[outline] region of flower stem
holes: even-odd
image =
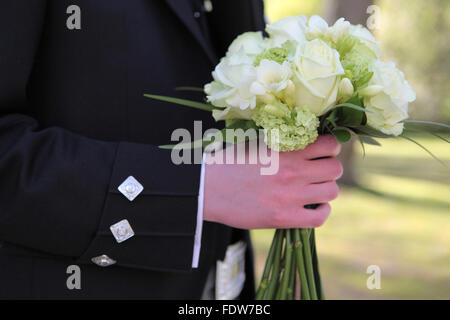
[[[315,282],[318,298],[320,300],[325,300],[325,297],[323,289],[321,283],[320,273],[319,268],[319,264],[317,255],[317,251],[315,237],[315,230],[311,229],[310,239],[312,256],[313,268],[315,280]]]
[[[289,300],[293,300],[295,296],[296,282],[296,265],[295,252],[292,252],[291,266],[287,291],[287,299]],[[294,229],[291,229],[290,232],[291,234],[292,246],[293,248],[295,244],[294,237]]]
[[[270,271],[272,267],[273,263],[273,262],[277,240],[277,234],[280,232],[277,230],[274,235],[266,262],[263,273],[260,285],[256,294],[255,300],[260,300],[264,298],[268,284]]]
[[[275,236],[277,238],[276,241],[276,245],[275,250],[273,267],[270,278],[265,298],[268,299],[273,299],[276,288],[278,284],[278,281],[280,273],[280,266],[282,255],[282,247],[284,236],[284,230],[277,230],[277,232]]]
[[[318,300],[315,283],[313,268],[312,264],[311,249],[309,239],[309,230],[307,229],[303,229],[300,231],[303,245],[303,249],[305,260],[306,273],[308,280],[308,284],[310,291],[310,295],[312,300]]]
[[[284,266],[284,270],[281,282],[280,287],[277,294],[277,300],[286,300],[287,296],[287,292],[290,275],[291,271],[292,257],[293,247],[291,238],[291,234],[290,230],[285,230],[286,243],[285,246]]]
[[[300,239],[300,229],[295,229],[294,231],[295,251],[295,255],[297,262],[297,266],[299,274],[301,289],[301,294],[305,301],[306,300],[310,300],[310,295],[308,283],[306,275],[303,253],[302,249],[303,245]]]

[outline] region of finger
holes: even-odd
[[[283,211],[283,215],[279,215],[276,223],[272,225],[272,227],[279,228],[313,228],[321,226],[326,220],[330,214],[331,208],[328,203],[324,203],[319,205],[316,209],[295,208],[294,210],[287,210]]]
[[[311,183],[320,183],[332,181],[339,179],[343,173],[343,168],[341,162],[336,158],[324,158],[326,159],[321,159],[309,161],[307,171],[303,173]]]
[[[322,203],[315,209],[307,209],[303,208],[301,213],[300,214],[300,218],[301,216],[303,222],[301,227],[306,228],[316,228],[322,226],[325,222],[329,216],[331,211],[331,206],[327,203]]]
[[[303,192],[301,196],[300,196],[304,203],[309,204],[324,203],[329,202],[337,198],[339,191],[339,187],[335,181],[328,182],[317,184],[312,184],[305,187]]]
[[[338,155],[341,149],[339,142],[332,135],[326,134],[328,135],[323,135],[319,136],[315,142],[309,145],[303,150],[302,149],[302,154],[305,159],[313,159],[325,157],[334,157]]]

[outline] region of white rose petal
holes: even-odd
[[[310,40],[321,37],[325,35],[328,29],[328,25],[326,21],[324,19],[317,15],[312,15],[308,21],[307,26],[305,32],[306,35],[308,40]]]
[[[265,41],[261,32],[247,32],[240,35],[232,42],[227,51],[227,55],[232,55],[237,53],[242,50],[247,55],[257,55],[264,51],[265,47]]]
[[[358,92],[361,96],[365,96],[369,97],[370,96],[374,96],[383,91],[384,87],[380,85],[370,85],[358,91]]]
[[[378,59],[381,55],[381,52],[380,43],[376,41],[374,37],[370,31],[366,28],[361,25],[350,25],[350,29],[349,34],[357,38],[367,46],[376,56]]]
[[[227,107],[226,98],[229,96],[234,93],[236,89],[229,87],[225,86],[222,82],[214,81],[210,83],[206,85],[205,84],[204,90],[207,95],[207,100],[215,106],[220,107]]]
[[[351,24],[343,18],[339,18],[335,23],[335,24],[326,31],[325,37],[335,43],[337,43],[343,40],[349,33]]]
[[[205,87],[205,91],[207,94],[207,100],[212,104],[219,107],[236,107],[241,109],[254,108],[256,105],[256,96],[250,92],[250,86],[256,79],[256,70],[251,61],[241,48],[238,53],[233,54],[227,57],[223,58],[212,73],[214,81]]]
[[[228,107],[223,110],[213,110],[212,114],[215,120],[217,121],[221,120],[236,119],[240,119],[251,120],[252,118],[253,110],[249,108],[243,110],[239,108],[229,107]]]
[[[338,52],[330,47],[323,41],[316,39],[305,43],[301,48],[300,46],[295,59],[296,69],[295,86],[296,84],[296,106],[307,106],[312,112],[318,116],[322,115],[330,109],[337,100],[338,87],[340,79],[340,76],[344,74],[344,70],[340,62]]]
[[[367,113],[368,124],[373,127],[387,134],[397,135],[401,134],[403,127],[402,121],[408,117],[408,104],[416,99],[416,95],[409,84],[405,79],[403,73],[397,69],[394,63],[377,60],[373,63],[372,70],[374,74],[366,87],[359,92],[364,98],[364,104],[367,109],[371,111]]]
[[[256,67],[256,82],[252,84],[251,91],[255,94],[261,95],[270,92],[277,93],[286,88],[288,84],[289,79],[291,76],[291,68],[290,63],[286,61],[281,64],[271,60],[263,59],[260,63],[258,67]]]
[[[304,31],[307,20],[307,16],[292,16],[281,19],[270,25],[266,25],[266,31],[270,36],[272,41],[271,46],[281,46],[285,42],[289,40],[293,40],[301,43],[305,41],[306,39]]]
[[[334,25],[329,27],[327,23],[324,19],[317,15],[312,15],[308,21],[305,26],[305,33],[307,40],[313,40],[319,38],[323,40],[331,42],[335,45],[346,37],[349,33],[351,24],[343,18],[337,20]]]

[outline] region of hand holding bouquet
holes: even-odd
[[[339,142],[346,142],[353,136],[358,138],[362,146],[366,143],[380,145],[374,138],[385,138],[399,136],[415,141],[405,135],[405,125],[413,127],[431,125],[450,126],[423,121],[408,121],[408,104],[416,99],[415,94],[402,73],[393,62],[382,62],[379,44],[368,30],[360,25],[353,25],[341,18],[331,27],[319,16],[296,16],[285,18],[267,26],[268,38],[260,32],[248,32],[239,36],[231,43],[226,54],[212,73],[213,81],[204,86],[207,104],[162,96],[145,95],[149,97],[210,111],[216,120],[225,120],[227,128],[262,128],[264,132],[264,141],[272,149],[278,151],[290,151],[302,149],[316,140],[319,134],[329,133],[335,136]],[[293,299],[297,280],[300,280],[302,299],[322,299],[315,247],[313,229],[276,230],[257,295],[257,299]],[[201,141],[202,146],[212,141]]]

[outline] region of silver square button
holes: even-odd
[[[115,224],[110,226],[110,229],[117,242],[120,243],[134,236],[134,232],[131,226],[128,221],[128,220],[124,219]]]
[[[118,188],[118,189],[128,200],[132,201],[142,192],[144,188],[143,187],[133,176],[129,176]]]

